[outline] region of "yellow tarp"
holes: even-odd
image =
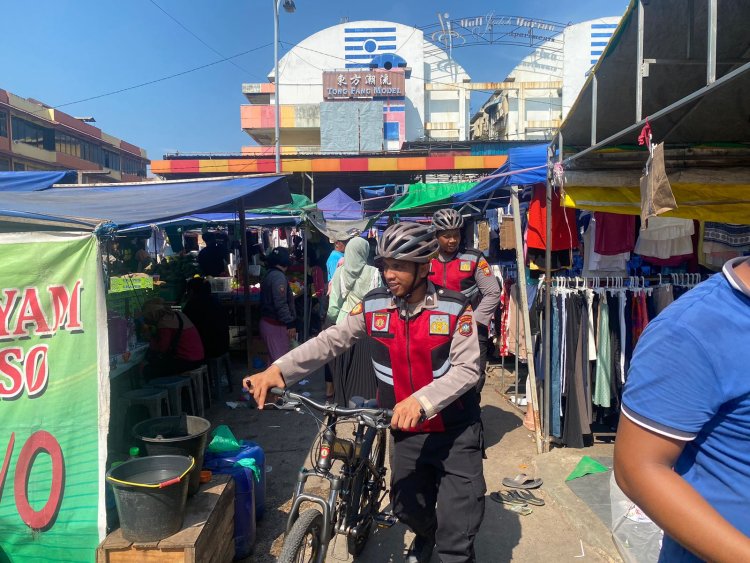
[[[669,217],[676,217],[726,223],[750,224],[750,184],[704,184],[674,183],[672,189],[679,208],[663,215]],[[563,205],[567,207],[622,214],[640,215],[640,190],[638,186],[626,187],[601,187],[566,185]]]

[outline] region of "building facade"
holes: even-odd
[[[471,138],[479,140],[549,140],[559,127],[575,101],[590,71],[595,65],[618,25],[620,17],[607,17],[568,26],[563,33],[538,48],[519,63],[471,119]]]
[[[422,31],[413,27],[385,21],[357,21],[336,25],[315,33],[293,47],[279,62],[280,141],[282,154],[351,154],[400,150],[404,142],[428,139],[455,141],[468,140],[470,89],[461,86],[470,82],[468,74],[439,47],[426,40]],[[249,103],[241,107],[241,126],[259,146],[243,147],[243,154],[273,155],[276,86],[277,82],[272,72],[267,83],[243,84],[243,92]]]
[[[131,182],[145,179],[149,162],[145,150],[110,135],[98,128],[35,100],[23,98],[0,88],[0,171],[64,170],[79,170],[79,181],[85,183],[118,181]]]

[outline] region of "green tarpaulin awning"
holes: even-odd
[[[407,193],[393,204],[387,211],[388,212],[411,210],[417,208],[435,206],[443,202],[449,202],[453,195],[467,191],[475,186],[478,182],[464,182],[460,183],[419,183],[410,185]]]
[[[292,199],[292,203],[263,208],[248,209],[247,212],[252,214],[277,215],[288,215],[301,214],[302,212],[316,209],[316,205],[306,196],[298,194],[291,194]]]

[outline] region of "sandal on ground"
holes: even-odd
[[[534,511],[526,504],[522,505],[516,504],[514,505],[504,505],[504,508],[510,511],[514,512],[523,516],[529,515]]]
[[[534,479],[525,474],[521,473],[511,479],[507,477],[502,480],[503,485],[510,488],[527,489],[532,489],[540,487],[543,482],[541,478]]]
[[[512,490],[507,492],[513,497],[521,501],[535,506],[544,506],[546,501],[534,495],[530,492],[522,490]]]
[[[490,499],[494,501],[507,506],[518,505],[526,505],[526,502],[511,495],[505,491],[498,491],[490,493]]]

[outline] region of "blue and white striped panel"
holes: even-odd
[[[611,38],[618,24],[614,23],[596,23],[591,25],[591,31],[590,35],[591,39],[590,44],[591,48],[590,53],[591,57],[590,62],[592,66],[597,63],[607,44]]]
[[[376,55],[397,50],[396,27],[374,27],[372,28],[345,28],[344,48],[346,63],[345,68],[369,68],[369,62]]]

